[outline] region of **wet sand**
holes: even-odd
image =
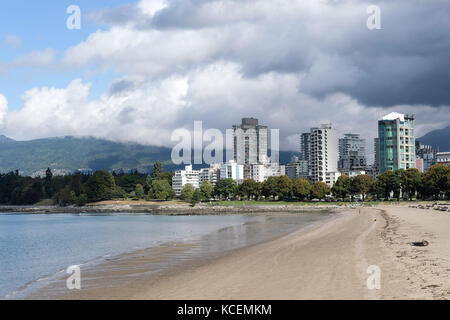
[[[245,249],[201,267],[191,270],[154,282],[145,293],[135,294],[130,293],[130,298],[139,299],[448,299],[450,295],[450,214],[406,208],[384,207],[375,209],[357,209],[348,211],[338,219],[327,223],[310,231]],[[381,269],[381,290],[371,290],[367,289],[367,267],[375,265]],[[425,239],[431,241],[428,247],[411,247],[411,242]]]
[[[232,255],[242,248],[269,241],[285,236],[295,231],[307,229],[327,219],[334,218],[334,214],[329,211],[316,211],[300,213],[289,213],[283,212],[259,214],[252,216],[245,223],[223,228],[200,238],[177,243],[167,243],[154,247],[142,250],[136,250],[120,255],[104,258],[100,258],[81,266],[82,282],[82,291],[67,291],[65,280],[70,277],[63,272],[44,281],[44,285],[37,283],[31,283],[23,298],[30,299],[129,299],[135,294],[146,292],[149,285],[161,279],[165,279],[210,263],[228,255]]]
[[[64,299],[198,299],[204,300],[215,299],[387,299],[450,299],[450,213],[392,206],[373,208],[345,209],[333,219],[319,224],[313,228],[233,251],[225,255],[197,261],[187,261],[182,267],[157,275],[141,275],[139,282],[127,283],[127,275],[123,273],[123,286],[108,287],[106,279],[110,271],[100,270],[97,276],[104,281],[103,286],[62,295],[57,298]],[[367,289],[368,266],[377,265],[381,271],[381,287],[378,291]],[[127,267],[121,266],[118,270],[140,267],[147,256],[123,260]],[[426,247],[413,247],[410,242],[428,240],[431,244]]]

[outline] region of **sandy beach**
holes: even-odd
[[[375,208],[344,209],[333,218],[311,228],[273,240],[236,250],[222,257],[195,263],[187,263],[181,268],[156,277],[142,277],[137,285],[125,285],[119,290],[107,287],[73,292],[60,297],[66,299],[196,299],[204,300],[215,299],[410,299],[450,299],[450,214],[433,210],[424,210],[393,206]],[[368,290],[367,283],[369,266],[378,266],[381,271],[381,288],[377,290]],[[429,240],[429,247],[414,247],[410,242]],[[140,259],[128,261],[138,267]]]
[[[345,212],[338,218],[312,230],[253,247],[247,248],[204,266],[152,283],[147,291],[130,297],[136,299],[448,299],[450,295],[450,214],[440,212],[406,208],[385,207],[373,209],[357,209]],[[379,266],[381,270],[381,290],[368,290],[366,282],[368,277],[367,268],[371,265]],[[426,247],[413,247],[410,242],[426,239],[431,243]]]

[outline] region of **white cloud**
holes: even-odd
[[[9,46],[13,49],[18,49],[22,47],[22,40],[19,36],[13,35],[6,35],[4,38],[4,40],[8,46]]]
[[[6,97],[1,94],[0,95],[0,128],[2,128],[4,120],[7,114],[8,110],[8,102],[6,98]]]
[[[17,68],[24,67],[33,67],[31,68],[47,67],[51,66],[55,60],[56,51],[51,48],[46,49],[41,51],[37,50],[31,52],[25,55],[17,57],[12,61],[0,61],[0,72],[9,72]]]
[[[392,111],[417,114],[417,137],[425,133],[431,128],[442,127],[449,123],[450,117],[446,107],[414,106],[403,105],[386,109],[365,106],[350,96],[340,93],[327,95],[322,100],[300,92],[301,80],[293,74],[268,73],[254,78],[245,78],[239,65],[225,62],[217,62],[194,70],[183,76],[175,76],[154,80],[138,77],[128,77],[115,81],[109,92],[94,100],[89,100],[90,84],[75,80],[65,88],[35,88],[26,92],[23,97],[23,109],[16,111],[11,111],[5,119],[5,132],[16,138],[25,139],[67,135],[92,136],[119,141],[131,141],[149,145],[168,146],[174,145],[170,140],[173,130],[182,127],[192,130],[194,121],[202,120],[205,128],[217,128],[223,131],[240,122],[241,117],[254,116],[270,127],[281,131],[281,145],[283,149],[298,150],[298,134],[323,123],[331,123],[341,134],[350,132],[361,133],[367,140],[368,154],[372,153],[373,138],[377,135],[377,120],[382,116]]]
[[[381,116],[392,111],[417,114],[417,136],[449,124],[448,61],[450,46],[447,36],[448,13],[432,3],[427,6],[428,25],[404,24],[423,15],[414,4],[420,0],[377,1],[382,7],[383,31],[369,32],[366,27],[368,1],[299,0],[209,1],[143,0],[133,4],[93,13],[89,16],[111,26],[108,30],[95,31],[84,41],[66,50],[59,64],[71,70],[91,72],[113,71],[123,74],[122,78],[114,80],[109,91],[94,100],[89,100],[90,84],[76,79],[65,88],[34,88],[23,94],[23,109],[9,112],[4,121],[4,128],[14,137],[23,139],[65,135],[93,136],[123,141],[132,141],[169,147],[172,130],[182,126],[192,130],[193,120],[203,120],[205,127],[225,129],[239,122],[241,117],[253,115],[272,128],[281,128],[281,146],[285,149],[298,149],[298,132],[306,131],[311,127],[330,122],[342,133],[352,132],[361,133],[368,139],[367,149],[371,152],[372,140],[377,132],[377,120]],[[30,53],[6,65],[0,64],[0,69],[24,66],[54,66],[55,52],[51,49]],[[443,0],[441,6],[447,6]]]

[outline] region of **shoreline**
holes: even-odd
[[[232,206],[199,205],[192,207],[185,205],[150,205],[144,204],[138,205],[121,204],[119,205],[113,204],[111,205],[96,205],[81,207],[38,206],[0,206],[0,212],[5,213],[32,214],[96,214],[111,213],[165,215],[201,215],[246,214],[285,213],[299,213],[313,211],[328,211],[336,209],[342,209],[342,206],[332,205],[307,206],[283,205],[230,205]]]
[[[96,299],[143,300],[298,300],[324,300],[421,299],[450,299],[450,215],[446,212],[398,206],[381,206],[374,208],[341,208],[329,217],[305,227],[301,227],[291,232],[219,255],[207,256],[195,261],[186,260],[184,264],[156,276],[138,275],[138,282],[128,283],[126,274],[113,267],[138,268],[153,257],[144,251],[120,261],[111,261],[111,269],[92,274],[104,283],[97,288],[61,294],[55,299],[82,300]],[[379,290],[367,289],[368,266],[377,266],[381,272],[381,286]],[[115,287],[108,286],[108,279],[112,276],[117,276],[124,281],[122,285]],[[412,242],[428,240],[430,246],[422,247],[413,246]]]
[[[277,212],[280,213],[295,213],[311,211],[326,211],[339,209],[370,208],[392,207],[393,208],[409,208],[427,210],[433,210],[445,212],[450,212],[450,203],[433,201],[429,202],[380,202],[375,204],[371,203],[354,202],[342,203],[325,202],[320,204],[311,202],[306,204],[293,202],[289,204],[279,204],[275,202],[271,204],[246,203],[238,204],[233,203],[229,204],[213,204],[201,203],[193,207],[186,203],[180,202],[164,202],[160,203],[154,202],[112,201],[104,201],[104,202],[89,204],[82,207],[73,206],[63,207],[53,205],[51,206],[38,205],[22,206],[0,205],[0,213],[37,214],[99,214],[110,213],[164,215],[196,215],[251,214],[261,214]]]
[[[304,232],[294,233],[286,237],[242,249],[230,255],[211,262],[206,265],[172,276],[148,284],[146,291],[130,295],[129,299],[156,300],[217,300],[278,300],[282,299],[307,300],[323,299],[327,300],[420,299],[450,299],[450,236],[448,232],[450,225],[450,217],[447,213],[406,208],[382,207],[380,208],[363,208],[359,210],[347,210],[337,217]],[[370,290],[367,285],[369,275],[367,271],[370,266],[378,266],[381,272],[381,286],[379,290]],[[427,238],[431,242],[429,247],[413,247],[411,242]]]
[[[448,232],[450,225],[450,214],[442,212],[401,207],[386,207],[343,210],[332,219],[328,219],[307,230],[293,232],[286,236],[236,250],[224,256],[182,269],[172,273],[151,279],[142,278],[142,285],[139,290],[124,286],[119,297],[104,289],[99,289],[91,295],[84,295],[82,291],[68,299],[107,299],[112,298],[146,300],[268,300],[291,299],[297,300],[338,299],[350,300],[395,299],[450,299],[450,236]],[[378,266],[381,272],[381,288],[377,290],[368,290],[367,283],[369,266]],[[413,247],[410,242],[425,239],[431,242],[429,247]]]
[[[336,213],[329,211],[325,214],[311,211],[307,213],[300,212],[295,214],[274,213],[254,216],[260,218],[248,221],[243,224],[219,229],[196,240],[190,240],[186,242],[176,242],[164,243],[154,247],[129,251],[103,259],[98,259],[98,263],[93,264],[89,263],[90,267],[82,268],[83,288],[80,292],[74,291],[68,292],[65,287],[65,279],[55,279],[49,284],[27,293],[21,299],[31,300],[35,299],[56,300],[117,299],[128,299],[128,294],[123,296],[122,292],[131,293],[141,287],[140,283],[150,281],[182,272],[186,270],[204,265],[245,248],[288,236],[294,233],[302,232],[316,225],[335,218]],[[109,287],[107,291],[102,290]],[[114,287],[115,291],[110,291]],[[122,284],[118,287],[118,283]]]

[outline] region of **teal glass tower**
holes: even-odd
[[[379,142],[379,146],[377,152],[379,152],[379,169],[380,173],[392,170],[416,168],[414,125],[415,120],[414,115],[406,115],[393,112],[384,117],[378,122]]]

